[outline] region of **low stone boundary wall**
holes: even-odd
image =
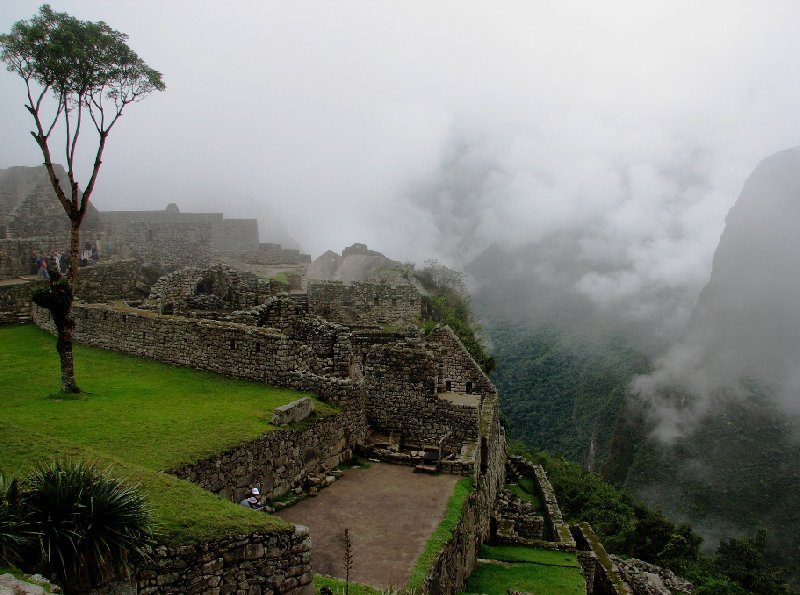
[[[137,569],[136,580],[139,594],[184,593],[244,593],[250,595],[274,594],[313,595],[311,555],[311,541],[308,529],[300,524],[293,530],[265,534],[257,533],[227,537],[216,541],[190,545],[174,546],[157,546],[151,562]]]
[[[18,283],[0,285],[0,324],[5,324],[23,322],[29,322],[31,318],[31,310],[32,306],[31,293],[37,286],[46,287],[48,283],[41,281],[32,281],[21,281]]]
[[[545,525],[547,532],[546,536],[554,542],[561,544],[569,548],[575,548],[575,542],[568,526],[564,521],[553,489],[542,466],[531,462],[520,456],[512,455],[508,457],[509,465],[515,473],[533,478],[545,507]]]
[[[633,595],[633,591],[621,577],[616,566],[609,557],[600,541],[588,523],[583,522],[571,527],[571,533],[574,538],[578,552],[578,560],[583,570],[587,595]]]
[[[535,511],[531,502],[523,500],[518,496],[505,490],[501,490],[498,494],[495,506],[495,511],[498,521],[497,534],[494,538],[495,542],[513,544],[525,543],[531,540],[542,541],[544,533],[544,518]]]
[[[364,442],[367,430],[363,415],[354,410],[320,420],[304,430],[278,430],[267,433],[257,439],[235,447],[194,464],[171,471],[178,477],[192,482],[207,490],[236,502],[248,496],[250,487],[258,487],[268,500],[280,497],[295,488],[308,489],[310,478],[326,474],[342,462],[350,459],[355,446]]]
[[[271,385],[315,392],[320,399],[343,406],[356,402],[360,408],[361,393],[359,385],[348,378],[329,375],[336,370],[335,362],[346,357],[346,345],[341,346],[343,352],[339,354],[338,343],[309,345],[302,341],[290,338],[272,329],[252,327],[234,323],[192,319],[176,316],[166,316],[144,311],[97,304],[76,304],[72,307],[75,323],[74,340],[80,343],[169,363],[267,383]],[[55,334],[49,311],[33,306],[33,318],[37,325]]]

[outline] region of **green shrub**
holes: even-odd
[[[62,459],[39,467],[28,477],[25,504],[32,523],[40,533],[41,561],[45,569],[68,590],[78,590],[97,585],[118,576],[125,576],[130,570],[133,557],[146,554],[144,549],[151,539],[150,513],[137,486],[132,486],[89,463]]]
[[[36,534],[30,529],[21,506],[18,481],[14,479],[8,479],[0,471],[0,564],[7,565],[18,563],[22,558],[22,553],[31,543]]]

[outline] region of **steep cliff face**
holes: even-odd
[[[800,146],[774,155],[762,161],[745,183],[743,191],[730,212],[714,258],[712,274],[697,303],[682,339],[655,362],[655,371],[634,381],[639,418],[627,428],[636,446],[625,484],[649,502],[677,518],[687,518],[706,535],[708,546],[716,546],[716,539],[735,533],[751,534],[759,527],[767,528],[771,553],[786,566],[797,569],[800,558],[800,379],[800,244]],[[612,457],[621,456],[612,443]],[[614,430],[618,439],[626,432]]]
[[[787,403],[796,402],[800,379],[797,363],[800,359],[800,146],[774,155],[762,161],[746,182],[740,196],[726,219],[726,226],[715,254],[710,281],[701,294],[691,317],[682,343],[703,349],[702,365],[726,379],[744,374],[780,388]]]

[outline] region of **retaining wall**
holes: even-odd
[[[231,593],[253,595],[282,594],[313,595],[311,553],[311,542],[308,529],[298,524],[293,530],[233,536],[206,543],[177,546],[157,546],[152,562],[137,569],[136,581],[139,594],[216,593]]]
[[[308,489],[310,478],[324,476],[342,462],[350,459],[354,448],[365,441],[367,429],[364,417],[358,409],[319,420],[303,430],[278,430],[267,433],[257,439],[215,455],[197,463],[172,471],[178,477],[192,482],[210,491],[237,502],[249,495],[250,487],[258,487],[267,499],[274,499],[294,488]]]

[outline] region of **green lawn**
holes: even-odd
[[[288,526],[284,521],[238,507],[191,484],[159,472],[198,460],[274,429],[268,422],[275,408],[307,394],[172,366],[87,347],[75,346],[76,379],[84,392],[75,400],[59,400],[60,373],[54,338],[33,325],[0,327],[0,469],[7,475],[22,477],[39,461],[63,454],[90,459],[115,468],[119,473],[141,483],[148,496],[165,540],[180,542],[199,540],[249,529],[274,529]],[[319,415],[330,415],[336,411],[326,404],[315,402]]]
[[[521,546],[489,546],[483,545],[480,549],[479,557],[491,561],[478,563],[468,580],[465,593],[478,593],[504,595],[510,590],[534,593],[545,595],[581,595],[585,592],[582,572],[575,553],[557,551]]]

